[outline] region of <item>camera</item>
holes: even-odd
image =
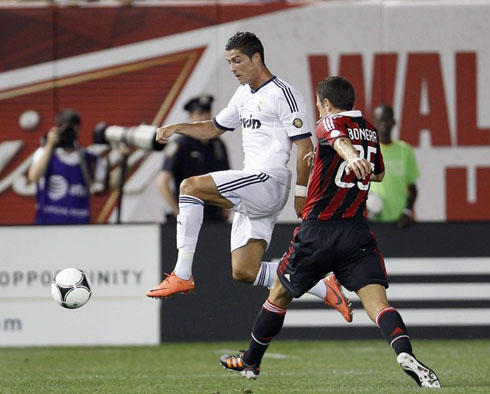
[[[63,126],[60,128],[59,135],[59,140],[57,144],[56,145],[57,147],[68,148],[73,148],[74,146],[75,141],[77,138],[77,132],[74,126],[70,124]]]
[[[129,146],[147,150],[162,151],[165,145],[159,144],[156,140],[156,134],[157,126],[144,124],[132,127],[125,127],[112,125],[108,125],[104,122],[100,122],[95,126],[93,140],[95,144],[123,143]]]
[[[81,123],[81,119],[79,115],[75,110],[69,109],[63,109],[57,113],[55,120],[56,127],[58,128],[59,140],[55,147],[68,148],[75,148],[75,142],[77,139],[78,133]],[[40,141],[42,146],[46,143],[47,137],[47,133],[42,136]]]
[[[59,127],[59,139],[55,146],[55,147],[66,148],[66,149],[75,147],[75,142],[77,139],[77,135],[78,133],[76,128],[71,125],[63,125]],[[47,133],[41,136],[40,140],[41,146],[45,144],[47,140]]]

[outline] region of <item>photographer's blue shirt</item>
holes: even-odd
[[[80,154],[76,151],[68,152],[61,148],[56,148],[53,153],[44,176],[40,180],[37,185],[36,204],[36,213],[35,224],[82,224],[90,222],[90,211],[89,192],[85,184],[80,164]],[[95,164],[96,156],[85,151],[83,155],[88,168],[92,170]],[[44,148],[42,147],[35,152],[33,161],[38,160],[42,155]]]

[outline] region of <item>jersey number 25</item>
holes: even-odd
[[[338,187],[347,188],[353,188],[356,184],[351,182],[344,182],[342,179],[344,175],[347,163],[344,160],[339,167],[335,178],[335,182]],[[362,145],[353,145],[360,153],[360,157],[366,159],[370,162],[372,170],[375,164],[371,161],[375,156],[377,152],[377,148],[369,145],[366,153]],[[369,181],[365,185],[362,181],[358,181],[357,186],[360,190],[369,190]]]

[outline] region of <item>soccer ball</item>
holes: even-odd
[[[88,279],[83,271],[76,268],[66,268],[57,273],[51,285],[51,290],[52,296],[56,302],[64,308],[73,309],[79,308],[87,303],[91,296],[91,288]]]

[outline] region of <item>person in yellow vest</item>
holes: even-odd
[[[419,170],[414,152],[410,145],[400,140],[393,139],[391,134],[395,123],[393,107],[384,104],[376,107],[374,111],[374,123],[377,129],[381,144],[381,151],[384,159],[386,170],[386,175],[383,182],[371,184],[367,206],[369,219],[376,222],[394,222],[398,228],[406,228],[413,219],[413,209],[417,196],[417,188],[415,183],[419,176]]]

